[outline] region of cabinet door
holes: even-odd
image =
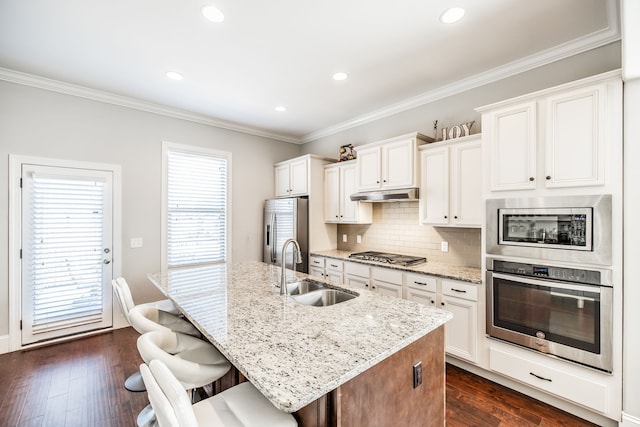
[[[358,202],[351,201],[350,196],[357,191],[356,188],[356,167],[355,163],[352,165],[345,165],[340,168],[340,180],[341,184],[340,193],[340,213],[342,222],[358,222]]]
[[[421,223],[426,224],[445,225],[449,223],[449,150],[447,146],[438,148],[425,150],[421,152],[421,172],[420,217]]]
[[[378,294],[392,296],[399,298],[402,298],[402,294],[403,286],[395,284],[377,280],[373,280],[373,288]]]
[[[407,288],[407,298],[405,299],[415,302],[434,307],[436,306],[436,293],[411,288]]]
[[[348,274],[344,274],[344,281],[346,285],[364,289],[369,289],[369,279],[360,276],[356,276]]]
[[[289,165],[290,164],[286,163],[275,166],[275,197],[282,197],[289,196],[291,188],[290,187],[290,170]]]
[[[331,270],[327,270],[325,271],[326,279],[330,280],[339,284],[343,284],[343,273],[341,272]]]
[[[308,188],[309,172],[308,167],[309,163],[307,158],[290,161],[290,182],[291,196],[299,196],[308,194]]]
[[[451,147],[451,152],[452,156],[451,163],[450,187],[452,191],[450,209],[450,215],[452,224],[462,226],[474,226],[481,227],[482,221],[482,161],[481,144],[478,140],[472,142],[464,143]]]
[[[397,188],[404,188],[416,186],[414,165],[415,161],[415,146],[413,138],[405,140],[384,144],[382,148],[382,187],[390,189]]]
[[[491,112],[488,122],[490,129],[491,149],[491,191],[535,189],[536,183],[536,102],[529,102],[520,105]]]
[[[381,175],[381,151],[380,147],[372,147],[358,150],[357,155],[358,189],[358,191],[375,190],[380,188],[381,184],[380,173]]]
[[[324,173],[324,214],[325,222],[338,222],[340,213],[339,209],[340,191],[340,169],[337,167],[332,167],[330,168],[325,168]]]
[[[323,278],[325,277],[324,268],[315,267],[311,266],[313,267],[310,267],[309,272],[310,275],[316,277]]]
[[[445,345],[447,353],[467,360],[473,362],[477,361],[477,302],[442,295],[442,305],[444,309],[453,313],[453,319],[445,324]]]
[[[605,118],[604,86],[598,85],[552,96],[547,98],[547,121],[546,125],[547,133],[545,144],[545,186],[554,188],[563,187],[587,186],[604,184],[604,170]]]

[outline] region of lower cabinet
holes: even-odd
[[[452,312],[454,316],[445,326],[445,346],[447,354],[477,364],[478,354],[478,285],[470,283],[440,278],[423,274],[405,272],[391,268],[369,266],[359,263],[315,256],[310,256],[310,274],[350,286],[373,291],[380,294],[403,298],[429,306],[442,308]]]
[[[403,273],[400,271],[384,268],[379,268],[373,267],[371,269],[372,285],[372,289],[379,294],[393,296],[399,298],[403,298]]]

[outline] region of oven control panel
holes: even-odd
[[[602,279],[600,271],[589,270],[576,268],[541,265],[493,259],[492,262],[492,270],[496,272],[548,279],[585,284],[602,285]],[[489,264],[487,268],[491,268]]]

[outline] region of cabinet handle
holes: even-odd
[[[388,182],[386,181],[388,180],[383,180],[384,183]]]
[[[531,180],[531,182],[535,180],[535,178],[534,177],[530,177],[529,180],[530,182]]]
[[[380,182],[381,181],[377,180],[376,183],[379,184]]]
[[[545,381],[552,382],[552,380],[535,374],[532,372],[530,372],[530,376],[531,375],[541,380]]]
[[[458,219],[458,216],[454,216],[454,219]]]
[[[445,306],[445,302],[441,302],[441,306],[445,307],[443,306]]]
[[[551,180],[551,176],[546,176],[546,178],[545,176],[546,180]]]
[[[332,267],[337,268],[338,266],[339,265],[331,264],[329,265]]]
[[[468,292],[466,290],[462,290],[453,288],[451,288],[452,291],[460,293],[464,293]]]
[[[338,218],[340,216],[337,215],[334,217]]]
[[[445,219],[447,219],[449,217],[445,215],[444,218]]]
[[[414,284],[423,286],[427,286],[427,283],[414,281]]]

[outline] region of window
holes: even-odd
[[[190,265],[219,263],[228,261],[229,247],[228,234],[230,218],[229,207],[230,153],[216,151],[178,145],[164,142],[163,147],[164,183],[163,196],[164,200],[163,253],[163,268],[169,268]]]

